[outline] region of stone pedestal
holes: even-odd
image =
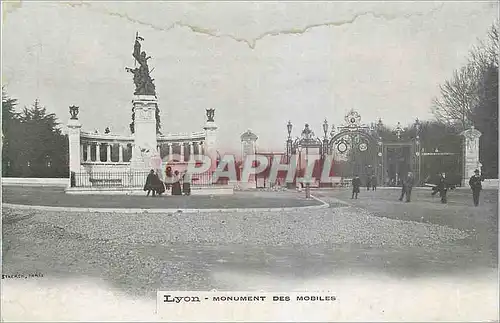
[[[462,186],[467,186],[470,178],[474,173],[475,168],[481,170],[481,164],[479,160],[479,138],[483,134],[472,126],[471,128],[461,133],[464,138],[463,149],[463,171]]]
[[[134,144],[132,152],[131,169],[146,170],[151,167],[151,160],[157,153],[156,121],[156,117],[155,113],[157,105],[157,100],[156,96],[148,95],[138,95],[132,100],[133,106],[133,110],[135,114],[134,127]]]
[[[78,119],[70,119],[67,126],[68,128],[69,153],[69,168],[70,172],[80,172],[81,168],[81,152],[80,137],[81,129],[82,125],[80,123]]]
[[[216,167],[217,153],[217,125],[212,121],[207,121],[204,127],[205,133],[205,141],[204,145],[205,153],[211,160],[211,164],[210,171],[215,171]]]

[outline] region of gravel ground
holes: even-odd
[[[6,203],[28,205],[34,205],[67,207],[88,207],[113,208],[117,209],[126,208],[164,209],[169,208],[199,209],[240,208],[273,208],[321,205],[317,200],[305,198],[305,194],[292,191],[283,192],[251,191],[236,192],[232,195],[204,196],[176,196],[146,197],[146,193],[141,196],[111,195],[74,195],[65,193],[64,188],[54,187],[34,187],[12,186],[2,186],[2,201]]]
[[[91,240],[104,241],[115,240],[130,243],[152,243],[157,244],[180,243],[245,244],[252,245],[285,245],[350,244],[361,244],[373,247],[384,246],[410,247],[414,246],[429,247],[465,238],[469,235],[464,231],[437,225],[374,217],[363,209],[351,207],[338,207],[326,209],[297,211],[231,213],[179,213],[171,215],[157,214],[138,214],[134,215],[114,213],[107,214],[71,213],[52,211],[23,211],[4,208],[3,213],[7,223],[24,227],[27,232],[34,232],[33,239],[45,239],[60,232],[66,232],[71,235]],[[36,230],[36,226],[44,222],[54,229],[50,232]],[[12,223],[15,217],[23,218],[29,214],[30,218],[23,221]]]
[[[2,207],[3,237],[3,274],[43,273],[43,278],[2,280],[4,319],[31,320],[107,319],[112,320],[159,320],[153,315],[156,290],[309,290],[326,286],[335,291],[343,303],[336,318],[343,321],[357,319],[361,321],[376,317],[382,320],[432,320],[444,311],[446,320],[494,318],[498,308],[496,300],[498,280],[495,274],[497,268],[490,256],[470,247],[469,242],[478,236],[470,228],[477,221],[457,228],[431,223],[422,223],[408,216],[413,221],[377,216],[360,205],[350,206],[336,196],[324,196],[331,208],[297,211],[229,213],[121,214],[31,211]],[[25,301],[36,296],[38,308]],[[50,307],[57,313],[52,316],[45,310]],[[396,303],[405,307],[398,313]],[[90,314],[81,308],[93,308]],[[404,294],[405,305],[398,299]],[[71,290],[76,297],[67,298]],[[20,314],[27,307],[30,311]]]

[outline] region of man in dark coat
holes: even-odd
[[[370,175],[368,175],[366,181],[366,185],[367,191],[369,191],[371,186],[371,179]]]
[[[480,177],[480,173],[478,169],[477,168],[474,172],[474,175],[470,178],[469,183],[470,187],[471,187],[473,195],[473,202],[476,207],[479,205],[479,200],[480,192],[482,189],[482,183],[480,183],[484,180],[481,175]]]
[[[447,202],[447,193],[449,186],[448,180],[446,178],[446,174],[444,173],[442,173],[440,177],[439,182],[437,186],[437,189],[440,194],[441,199],[441,203],[446,204]]]
[[[155,196],[155,186],[154,186],[156,181],[155,180],[156,175],[154,171],[155,170],[151,170],[146,179],[146,182],[144,186],[144,191],[147,191],[147,196],[149,196],[152,191],[152,196]]]
[[[402,201],[404,196],[406,195],[406,202],[410,202],[411,198],[411,196],[412,188],[414,184],[414,180],[413,173],[409,171],[406,177],[402,182],[402,191],[399,200]]]
[[[183,194],[189,196],[191,192],[191,176],[189,173],[185,172],[182,177],[182,188]]]
[[[358,198],[358,193],[360,192],[361,180],[358,175],[355,175],[353,179],[352,180],[352,198],[350,199]]]
[[[375,175],[372,175],[371,182],[373,192],[374,191],[376,190],[377,186],[377,179]]]

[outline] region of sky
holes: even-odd
[[[136,31],[144,38],[143,48],[152,58],[149,63],[156,87],[164,133],[183,133],[201,131],[206,119],[205,109],[214,108],[218,134],[218,145],[221,150],[239,152],[241,147],[240,135],[248,129],[257,134],[259,151],[282,151],[287,134],[286,125],[289,119],[294,126],[293,135],[298,136],[307,122],[317,135],[322,135],[322,124],[325,119],[337,126],[343,123],[345,114],[352,109],[359,112],[364,123],[376,122],[380,117],[385,124],[395,127],[398,121],[405,124],[432,118],[431,109],[432,98],[439,94],[439,86],[466,62],[468,53],[477,40],[484,37],[497,16],[498,6],[496,2],[78,2],[23,2],[3,3],[2,48],[2,81],[9,96],[19,100],[19,108],[31,105],[36,98],[65,125],[69,117],[69,105],[80,106],[79,117],[85,131],[110,127],[111,132],[129,134],[134,86],[132,76],[124,67],[134,67],[132,51]]]

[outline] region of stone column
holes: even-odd
[[[122,162],[123,162],[123,148],[122,144],[119,144],[119,160],[117,161]]]
[[[148,169],[151,160],[144,160],[148,157],[144,157],[141,151],[147,151],[149,150],[152,155],[156,149],[157,145],[156,124],[156,115],[155,113],[157,105],[157,98],[153,95],[136,95],[132,102],[135,115],[134,128],[134,143],[135,145],[132,154],[131,167],[135,169]]]
[[[108,143],[107,146],[107,155],[106,162],[111,162],[111,144]]]
[[[87,143],[87,151],[86,162],[90,162],[91,160],[91,143]]]
[[[198,153],[201,157],[202,156],[204,155],[203,148],[204,150],[203,142],[200,142],[199,144]]]
[[[172,157],[173,151],[172,143],[169,142],[168,145],[168,159],[169,161]]]
[[[194,146],[193,142],[189,142],[189,161],[193,161],[194,153]]]
[[[95,150],[96,156],[96,162],[101,162],[100,157],[100,148],[101,144],[102,143],[98,142],[97,141]]]
[[[467,186],[470,177],[474,174],[474,170],[478,168],[481,172],[481,164],[479,160],[479,139],[482,135],[480,131],[471,126],[471,128],[462,132],[461,134],[464,138],[463,145],[463,171],[462,186]]]
[[[183,162],[185,161],[184,150],[184,144],[182,141],[180,144],[180,161]]]
[[[68,129],[69,156],[69,168],[70,172],[80,172],[81,166],[81,160],[82,156],[81,153],[82,149],[80,140],[81,128],[82,126],[79,121],[77,117],[78,112],[77,114],[72,113],[72,115],[67,125]],[[70,108],[70,112],[72,112],[72,108]]]

